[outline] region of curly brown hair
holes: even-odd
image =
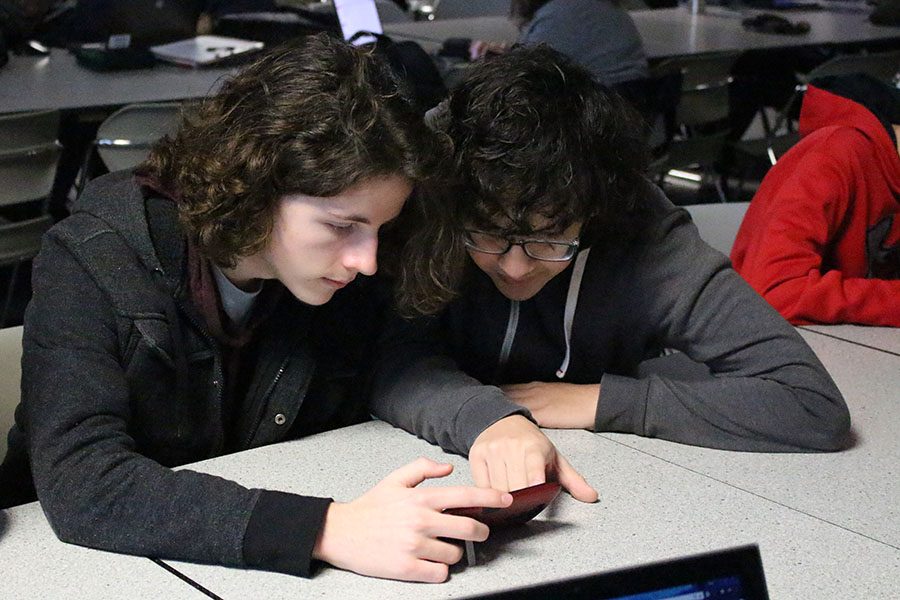
[[[547,46],[519,47],[472,67],[467,77],[452,92],[433,124],[452,146],[452,179],[441,201],[419,206],[419,222],[404,250],[400,287],[401,304],[425,315],[439,311],[457,292],[468,262],[463,239],[463,228],[473,227],[511,237],[533,235],[533,217],[540,214],[548,224],[539,232],[549,236],[581,221],[581,247],[614,245],[634,235],[642,215],[640,198],[649,185],[644,177],[647,154],[638,117],[617,94],[595,81],[588,72]]]
[[[240,257],[252,255],[266,246],[272,227],[278,199],[296,193],[320,197],[333,196],[365,179],[399,173],[419,185],[434,174],[441,155],[435,135],[425,125],[385,62],[370,50],[356,48],[335,37],[323,34],[305,37],[273,49],[223,83],[220,91],[183,115],[178,131],[156,144],[137,172],[152,179],[176,198],[181,228],[203,254],[221,266],[233,266]]]

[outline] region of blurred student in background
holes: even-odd
[[[900,134],[900,90],[864,75],[821,78],[812,82],[805,93],[800,116],[800,142],[786,153],[767,174],[748,210],[730,254],[736,270],[786,318],[794,324],[847,323],[900,327],[900,156],[897,151]]]

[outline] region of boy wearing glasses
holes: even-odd
[[[517,49],[478,65],[432,116],[432,125],[452,142],[454,181],[443,205],[445,214],[420,214],[426,225],[409,241],[402,288],[439,288],[417,311],[434,316],[398,321],[384,340],[374,392],[375,414],[453,452],[468,454],[475,484],[510,490],[540,483],[551,473],[579,500],[594,501],[596,494],[535,426],[623,432],[724,449],[758,451],[827,451],[841,448],[849,428],[848,408],[826,371],[798,334],[732,271],[726,258],[702,242],[686,211],[675,207],[643,177],[644,150],[627,109],[589,74],[547,47]],[[672,348],[701,364],[669,374],[642,372],[640,364]]]

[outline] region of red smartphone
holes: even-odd
[[[472,507],[448,509],[443,512],[450,514],[473,518],[491,527],[504,527],[523,524],[535,517],[547,507],[556,497],[559,493],[561,488],[558,482],[547,482],[511,492],[514,501],[506,508]]]

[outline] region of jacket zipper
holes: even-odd
[[[249,447],[252,440],[256,434],[262,422],[265,411],[265,407],[268,405],[268,401],[282,375],[290,359],[289,357],[283,360],[274,378],[267,389],[258,405],[259,407],[252,426],[249,431],[244,443],[244,447]]]
[[[215,403],[214,405],[217,412],[217,419],[220,424],[222,420],[222,396],[225,385],[221,362],[221,356],[217,349],[216,341],[193,316],[186,308],[180,300],[174,299],[175,303],[188,320],[200,333],[209,346],[213,350],[214,358],[213,387],[216,391]],[[220,428],[221,438],[217,451],[221,451],[225,445],[225,432]],[[183,348],[179,350],[186,353],[186,349]],[[172,326],[178,326],[176,323]]]

